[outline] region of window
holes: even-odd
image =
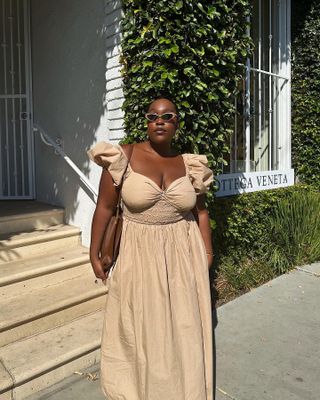
[[[241,83],[240,92],[235,101],[237,110],[234,123],[234,132],[230,139],[230,153],[228,163],[223,170],[223,174],[217,177],[219,181],[230,178],[230,174],[239,174],[238,178],[244,182],[242,186],[238,181],[236,193],[247,191],[260,190],[252,183],[252,190],[246,186],[250,173],[254,173],[252,177],[262,172],[266,174],[275,171],[286,171],[291,176],[284,179],[276,179],[276,187],[280,185],[277,181],[284,181],[284,185],[293,183],[293,173],[291,169],[291,148],[290,144],[291,128],[290,98],[291,94],[290,85],[290,0],[254,0],[250,32],[255,46],[253,54],[244,67],[244,78]],[[274,182],[268,178],[271,184],[259,189],[266,189],[271,187]],[[233,194],[222,190],[222,195]]]

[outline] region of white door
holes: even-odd
[[[29,0],[0,0],[0,199],[33,199],[34,193],[33,141],[31,126],[31,71],[30,48],[29,15]]]

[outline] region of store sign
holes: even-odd
[[[221,197],[256,191],[272,189],[294,185],[294,172],[293,168],[288,170],[283,170],[240,173],[226,174],[222,174],[215,177],[215,182],[218,188],[216,195],[217,197]]]

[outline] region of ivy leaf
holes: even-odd
[[[144,67],[152,67],[153,65],[153,61],[144,61],[143,64]]]
[[[196,49],[196,53],[201,56],[203,56],[205,54],[205,50],[203,46],[202,45],[200,49]]]
[[[175,45],[171,47],[171,51],[176,54],[177,53],[179,52],[179,46],[175,44]]]
[[[134,44],[139,44],[143,41],[143,37],[141,36],[139,37],[138,37],[135,39],[133,41]]]
[[[198,1],[197,6],[204,14],[205,12],[203,5],[199,2]]]
[[[140,36],[142,37],[140,38],[144,38],[145,35],[150,29],[151,31],[152,23],[150,20],[149,23],[145,26],[144,26]]]
[[[135,73],[140,69],[140,65],[133,65],[131,69],[132,72]]]
[[[183,6],[183,2],[180,0],[181,1],[177,1],[177,3],[175,5],[176,10],[180,10]]]
[[[195,86],[198,90],[203,91],[204,90],[203,86],[199,83],[198,82]]]
[[[187,67],[186,66],[183,70],[184,74],[189,75],[193,75],[194,77],[195,73],[194,68],[191,66]]]
[[[216,93],[212,92],[211,91],[208,95],[208,100],[211,101],[216,101],[220,98],[219,97]]]
[[[165,43],[166,44],[170,44],[171,42],[172,41],[168,38],[164,37],[160,37],[159,39],[159,43],[161,44]]]
[[[218,11],[217,13],[216,7],[212,6],[209,6],[208,9],[207,13],[209,17],[213,18],[212,17],[220,16],[221,15]]]

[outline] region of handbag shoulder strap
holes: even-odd
[[[126,172],[131,159],[132,154],[133,152],[134,144],[130,144],[129,147],[129,151],[127,157],[128,161],[125,169],[123,173],[119,187],[119,192],[121,191],[124,178],[124,176]],[[120,199],[121,195],[120,197],[119,195],[118,204],[120,204]]]
[[[126,172],[132,156],[134,145],[135,144],[129,144],[129,151],[127,157],[128,161],[126,167],[122,176],[121,182],[120,186],[122,187],[122,183],[123,183],[124,176]]]
[[[134,145],[135,144],[130,144],[129,148],[128,159],[128,165],[130,161],[132,156]]]

